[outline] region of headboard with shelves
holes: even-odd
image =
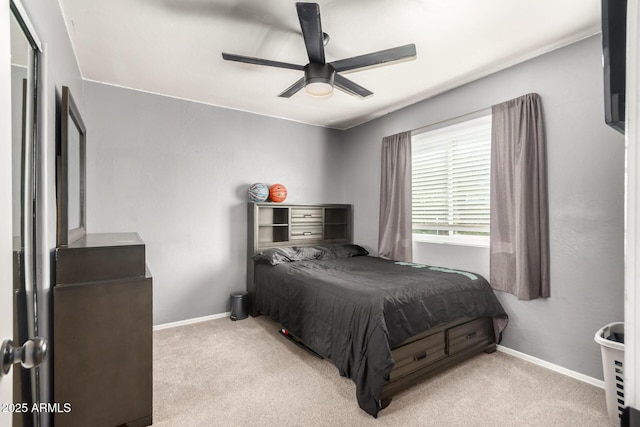
[[[352,243],[352,206],[348,204],[290,204],[266,202],[262,203],[248,203],[247,262],[247,291],[249,295],[252,316],[257,314],[253,301],[255,292],[254,277],[254,262],[252,257],[261,250],[273,247],[290,246],[309,246],[317,244],[338,243]]]

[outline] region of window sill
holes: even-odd
[[[442,244],[461,246],[488,248],[490,247],[489,238],[479,238],[477,239],[469,238],[434,236],[417,235],[413,234],[413,242],[421,243]]]

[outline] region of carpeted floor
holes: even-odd
[[[389,406],[375,420],[358,407],[355,395],[355,383],[341,376],[330,362],[314,357],[277,333],[278,325],[265,316],[234,322],[225,318],[154,332],[153,426],[338,426],[349,425],[420,426],[608,426],[604,390],[598,388],[502,353],[484,354],[421,383],[395,397]]]

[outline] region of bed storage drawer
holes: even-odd
[[[323,222],[323,217],[322,208],[291,208],[291,220],[292,224],[313,223],[319,224]]]
[[[445,357],[445,333],[441,331],[396,348],[392,352],[392,357],[395,362],[393,370],[391,371],[389,380],[391,381],[415,371],[428,364]]]
[[[492,342],[492,326],[489,318],[479,318],[463,324],[447,330],[447,354],[454,354],[480,343],[488,344]]]

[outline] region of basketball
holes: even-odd
[[[269,189],[269,199],[273,202],[279,203],[284,201],[286,199],[287,195],[287,191],[286,187],[281,184],[273,184]]]
[[[249,188],[248,193],[248,197],[251,202],[262,202],[266,201],[269,196],[269,188],[266,184],[260,183],[255,183]]]

